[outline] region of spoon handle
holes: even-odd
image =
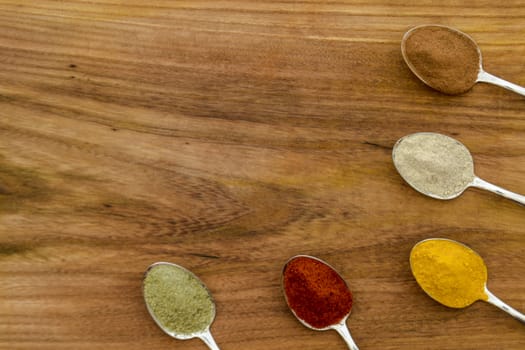
[[[516,310],[504,302],[493,294],[487,289],[485,289],[486,294],[488,295],[488,300],[486,301],[506,312],[523,323],[525,323],[525,315]]]
[[[525,96],[525,88],[502,79],[491,74],[481,70],[478,75],[477,80],[478,82],[482,82],[489,83],[499,86],[514,92],[523,96]]]
[[[359,349],[356,344],[352,338],[348,328],[345,321],[341,323],[333,326],[333,330],[334,328],[340,335],[343,338],[347,345],[350,350],[359,350]]]
[[[488,182],[477,177],[476,176],[471,184],[471,186],[489,191],[497,194],[514,201],[522,205],[525,205],[525,196],[512,192],[498,186],[492,184]]]
[[[210,331],[207,331],[207,332],[201,334],[199,337],[211,350],[220,350],[213,337]]]

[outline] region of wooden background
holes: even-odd
[[[304,328],[287,309],[280,288],[280,270],[287,259],[296,254],[310,254],[326,260],[342,273],[354,292],[355,304],[348,325],[360,349],[524,349],[525,326],[499,310],[482,302],[463,310],[446,309],[426,296],[412,278],[408,262],[409,249],[420,239],[445,236],[466,243],[480,253],[489,267],[489,289],[516,308],[525,312],[525,208],[486,192],[470,190],[456,200],[443,202],[424,197],[407,186],[396,172],[391,161],[391,148],[398,138],[417,131],[438,131],[455,137],[471,148],[479,177],[525,194],[525,98],[493,86],[479,85],[463,96],[449,97],[430,90],[413,76],[401,60],[400,40],[405,31],[416,24],[433,23],[452,25],[472,35],[482,48],[486,71],[525,85],[525,3],[521,1],[270,1],[156,0],[40,1],[0,0],[0,349],[206,349],[199,340],[176,341],[162,333],[151,320],[141,298],[141,279],[147,266],[156,261],[171,261],[189,268],[205,281],[217,301],[217,317],[211,329],[222,349],[345,349],[345,345],[335,332],[318,333]]]

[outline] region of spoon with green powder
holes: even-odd
[[[481,52],[477,44],[470,36],[456,29],[440,25],[422,25],[413,28],[406,32],[401,43],[401,49],[404,60],[410,69],[419,79],[432,88],[444,93],[452,95],[464,93],[472,88],[478,82],[490,83],[507,89],[521,95],[525,96],[525,88],[502,79],[483,70]]]
[[[165,262],[157,262],[148,267],[143,282],[143,294],[147,309],[155,322],[164,332],[174,338],[183,340],[198,337],[212,350],[220,350],[210,333],[210,327],[215,317],[215,305],[210,293],[202,281],[190,271],[178,265]]]
[[[487,268],[483,260],[475,251],[463,244],[452,240],[440,238],[433,238],[421,241],[412,248],[410,255],[410,264],[412,272],[418,284],[432,298],[443,305],[453,308],[464,308],[479,300],[487,302],[501,309],[525,324],[525,315],[509,306],[489,291],[487,287]]]
[[[474,187],[490,191],[521,204],[525,206],[525,196],[507,190],[483,180],[475,176],[473,160],[469,150],[460,142],[443,134],[426,132],[421,132],[408,135],[398,140],[393,149],[392,155],[394,164],[401,177],[412,187],[421,193],[433,198],[445,200],[456,198],[460,195],[469,187]]]

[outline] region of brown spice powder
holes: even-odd
[[[432,25],[418,27],[409,32],[405,38],[403,52],[408,65],[413,72],[429,86],[441,92],[452,95],[466,92],[475,84],[480,68],[481,56],[475,42],[460,32],[443,26]]]

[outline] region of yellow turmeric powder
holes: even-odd
[[[476,301],[488,299],[485,289],[487,278],[487,269],[481,257],[468,247],[460,243],[446,239],[429,239],[417,243],[413,248],[410,255],[410,263],[413,275],[420,286],[433,299],[449,307],[462,308],[470,305]]]

